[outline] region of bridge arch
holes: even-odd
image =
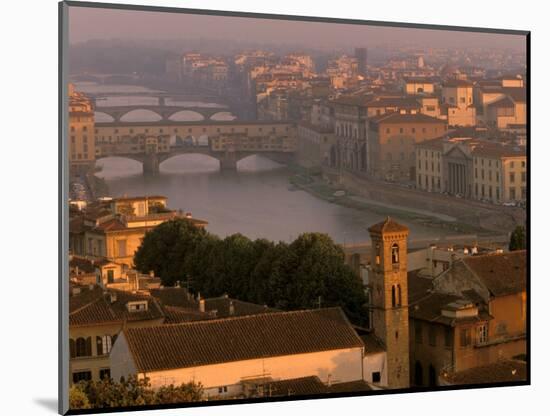
[[[199,112],[182,108],[182,109],[172,114],[168,119],[172,121],[201,121],[205,120],[205,117],[201,114]]]
[[[235,117],[232,112],[227,110],[221,110],[211,115],[209,119],[215,121],[228,121],[236,119],[236,115]]]
[[[143,161],[138,157],[134,157],[130,155],[119,155],[115,156],[98,156],[96,159],[96,165],[102,168],[97,174],[97,176],[110,178],[124,176],[130,176],[142,173],[143,171]]]
[[[195,173],[216,172],[220,170],[221,164],[221,160],[215,155],[200,151],[200,149],[191,149],[185,152],[172,154],[161,161],[159,166],[160,170],[166,173]]]
[[[121,114],[119,118],[121,122],[128,121],[138,121],[153,122],[160,121],[163,119],[162,115],[155,111],[148,109],[142,109],[136,108]]]
[[[94,112],[95,122],[114,122],[115,120],[115,116],[114,118],[111,114],[100,111],[96,111]]]

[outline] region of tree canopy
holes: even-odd
[[[163,386],[156,390],[152,389],[148,379],[139,379],[134,376],[130,376],[127,380],[123,379],[119,382],[115,382],[110,379],[104,379],[100,381],[82,381],[72,386],[69,392],[69,405],[71,409],[82,409],[138,406],[156,404],[166,404],[199,401],[202,400],[203,390],[201,384],[188,383],[184,383],[178,386],[170,385]]]
[[[517,226],[511,234],[510,238],[509,247],[510,251],[522,250],[526,249],[527,243],[526,231],[524,226]]]
[[[227,294],[244,301],[248,301],[286,310],[333,306],[340,306],[353,321],[361,320],[363,306],[366,301],[361,280],[345,262],[344,250],[326,234],[316,233],[304,233],[291,243],[280,242],[276,243],[263,239],[252,240],[240,234],[234,234],[222,239],[196,227],[184,219],[177,219],[161,224],[146,234],[142,244],[136,252],[134,261],[138,270],[146,273],[153,270],[161,279],[164,286],[173,286],[177,281],[189,282],[190,291],[209,297]]]

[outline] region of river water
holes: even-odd
[[[97,175],[105,179],[113,196],[166,195],[170,208],[191,212],[194,217],[208,221],[207,230],[220,236],[241,233],[251,238],[291,241],[301,233],[314,231],[327,233],[337,242],[347,244],[358,244],[369,240],[367,227],[385,218],[383,214],[345,207],[319,199],[302,190],[292,190],[288,179],[293,173],[286,167],[259,156],[252,156],[239,162],[237,172],[219,171],[219,161],[203,155],[186,154],[173,157],[160,165],[160,175],[155,177],[144,177],[139,162],[114,157],[100,160],[96,164],[103,169]],[[411,229],[411,239],[437,238],[449,232],[399,219]],[[126,105],[129,99],[132,103],[148,102],[149,97],[111,97],[107,105]],[[133,121],[148,120],[149,114],[135,112],[127,116]],[[93,91],[93,85],[86,84],[81,90]],[[110,87],[117,92],[116,86]]]

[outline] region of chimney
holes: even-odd
[[[231,300],[229,304],[229,315],[232,316],[233,316],[235,312],[234,305],[233,301]]]
[[[203,299],[199,299],[199,308],[200,312],[205,312],[205,300]]]
[[[191,212],[186,212],[185,214],[185,218],[190,219],[192,218],[192,216]]]
[[[111,304],[112,304],[117,301],[117,294],[113,292],[110,292],[109,295],[109,299]]]

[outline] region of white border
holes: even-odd
[[[57,406],[57,195],[57,92],[57,5],[55,0],[26,0],[3,4],[1,29],[3,95],[1,100],[3,120],[0,172],[2,180],[2,261],[3,295],[0,301],[2,312],[1,348],[3,368],[1,379],[3,396],[0,406],[3,414],[54,414]],[[549,289],[546,256],[548,222],[545,215],[547,208],[545,159],[550,153],[550,139],[547,132],[548,109],[549,27],[544,2],[470,1],[455,2],[394,0],[390,2],[361,2],[349,0],[334,2],[279,0],[275,2],[203,0],[188,1],[164,0],[147,1],[141,0],[141,4],[151,5],[350,18],[374,20],[503,28],[532,31],[532,186],[532,305],[533,387],[522,387],[340,399],[155,411],[148,414],[250,416],[259,414],[272,415],[303,413],[319,415],[367,413],[461,415],[472,412],[480,414],[519,414],[547,403],[548,381],[548,332],[546,323],[545,296]]]

